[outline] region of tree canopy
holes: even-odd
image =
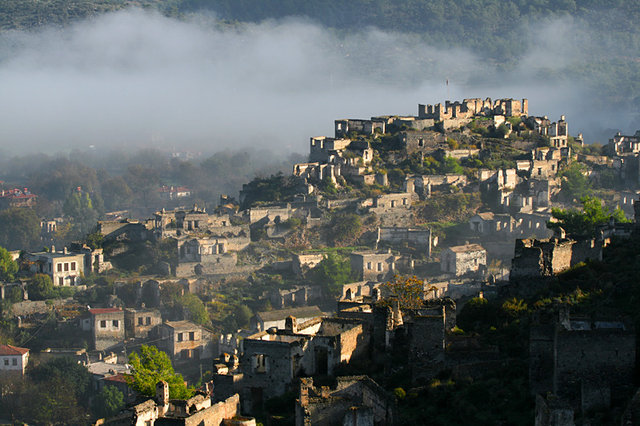
[[[35,274],[31,279],[27,285],[27,290],[29,294],[30,299],[35,300],[42,300],[52,298],[55,296],[53,283],[49,275],[43,274]]]
[[[10,208],[0,212],[0,245],[10,250],[28,250],[37,247],[40,242],[40,219],[33,210],[25,208]]]
[[[586,169],[584,165],[577,162],[573,162],[558,174],[562,179],[561,190],[564,198],[570,201],[577,199],[579,200],[591,194],[591,186],[589,181],[585,174]]]
[[[316,283],[324,288],[329,294],[336,294],[340,292],[341,286],[352,281],[353,276],[349,260],[334,252],[330,252],[325,259],[316,265],[310,272],[311,279]]]
[[[12,258],[11,254],[4,248],[0,246],[0,281],[8,282],[13,281],[15,275],[18,271],[18,264]]]
[[[194,323],[207,326],[210,325],[211,322],[204,304],[200,298],[194,294],[188,293],[177,298],[176,303],[182,308],[183,314],[188,319]]]
[[[554,222],[549,222],[548,227],[552,229],[563,228],[567,234],[573,235],[594,236],[598,226],[608,223],[612,220],[619,223],[628,222],[622,210],[618,208],[611,211],[605,207],[600,199],[589,196],[581,198],[582,210],[574,209],[566,209],[552,208],[552,216],[557,220]]]
[[[147,396],[155,396],[155,385],[162,380],[166,381],[169,385],[170,397],[174,399],[188,399],[193,393],[193,389],[187,387],[181,374],[176,373],[167,354],[159,350],[154,346],[141,345],[139,354],[134,352],[129,357],[129,362],[132,366],[133,372],[129,379],[129,383],[135,391]]]
[[[406,308],[418,308],[423,304],[424,298],[424,282],[415,276],[408,277],[396,275],[393,279],[381,285],[381,289],[383,293],[383,298],[393,298],[397,299],[401,307]]]
[[[100,418],[105,418],[117,414],[124,406],[124,394],[114,386],[104,386],[100,392],[96,396],[93,402],[93,410],[95,415]]]
[[[74,237],[84,237],[95,225],[101,213],[96,207],[92,198],[89,193],[80,191],[73,191],[65,201],[63,208],[63,211],[65,215],[72,219],[73,226],[72,227]]]

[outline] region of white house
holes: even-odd
[[[29,349],[17,347],[10,345],[6,345],[0,344],[0,373],[19,373],[24,376],[25,369],[28,362],[29,354]]]

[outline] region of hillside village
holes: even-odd
[[[21,246],[0,251],[2,314],[0,346],[1,397],[0,422],[29,420],[23,406],[29,388],[16,386],[53,362],[69,359],[87,371],[87,405],[109,392],[122,396],[110,412],[97,410],[80,414],[69,423],[250,425],[255,424],[406,424],[429,415],[434,424],[451,424],[452,410],[462,419],[481,418],[480,424],[637,424],[638,411],[635,310],[613,301],[634,300],[633,274],[620,278],[632,265],[619,266],[621,252],[638,259],[640,210],[635,204],[640,186],[640,135],[615,134],[605,147],[585,144],[581,134],[571,135],[566,117],[530,116],[528,100],[486,98],[418,106],[417,115],[335,120],[335,135],[310,137],[308,161],[291,164],[291,173],[256,178],[244,184],[238,196],[223,195],[216,206],[197,204],[196,192],[182,183],[154,187],[158,208],[150,216],[136,216],[125,210],[104,213],[78,241],[59,240],[58,228],[77,226],[69,216],[40,218],[40,251]],[[170,383],[163,377],[143,392],[130,357],[151,347],[162,351],[187,384],[189,392],[176,399],[170,392]],[[23,186],[1,183],[0,210],[34,210],[39,196]],[[595,204],[603,213],[587,229],[575,225]],[[91,200],[89,191],[73,188],[70,200]]]

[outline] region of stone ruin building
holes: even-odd
[[[602,250],[608,244],[608,240],[601,237],[594,238],[572,239],[566,237],[564,232],[561,228],[551,239],[516,239],[514,258],[512,262],[510,277],[511,282],[525,279],[551,277],[589,259],[602,260]]]
[[[234,386],[243,390],[243,410],[250,412],[261,407],[266,399],[283,394],[292,388],[295,378],[314,375],[333,375],[336,368],[353,360],[367,358],[369,351],[370,332],[367,323],[358,319],[332,318],[315,318],[300,324],[295,317],[288,317],[284,329],[272,329],[254,334],[243,340],[243,349],[238,366],[220,370],[220,373],[214,375],[214,382]]]
[[[335,386],[315,386],[313,378],[301,378],[299,382],[295,413],[295,426],[328,425],[372,425],[393,424],[395,417],[395,402],[381,386],[367,376],[348,376],[336,378]]]
[[[595,318],[571,316],[568,309],[561,309],[557,312],[545,312],[539,315],[530,329],[530,358],[529,371],[531,392],[541,396],[536,405],[540,416],[549,415],[555,411],[554,415],[568,417],[570,413],[583,413],[595,408],[609,408],[613,401],[624,401],[634,390],[633,378],[636,356],[636,339],[634,326],[624,319]]]
[[[98,420],[94,425],[134,426],[173,425],[196,426],[256,426],[255,418],[243,417],[240,414],[240,398],[236,393],[222,401],[214,402],[212,383],[207,383],[204,391],[197,391],[196,395],[186,400],[169,399],[169,386],[166,381],[161,381],[156,384],[156,393],[155,397],[123,410],[118,414],[110,418]]]
[[[487,263],[487,258],[486,251],[480,244],[467,244],[459,246],[454,246],[443,249],[441,253],[441,271],[450,274],[457,276],[473,273],[481,272],[486,269]]]
[[[609,139],[609,142],[607,146],[610,155],[615,155],[619,156],[630,155],[635,154],[640,152],[640,131],[638,131],[633,135],[624,135],[620,132],[616,133],[613,138]]]
[[[528,116],[528,99],[519,100],[509,99],[499,99],[492,102],[489,97],[484,100],[477,98],[473,99],[465,99],[461,102],[458,101],[454,102],[446,101],[444,107],[440,104],[430,105],[419,105],[419,109],[418,118],[429,118],[438,121],[443,121],[449,119],[467,119],[478,115],[491,116],[495,115],[514,116]]]

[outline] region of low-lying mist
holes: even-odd
[[[385,114],[417,114],[417,103],[434,103],[471,97],[529,97],[530,113],[557,119],[561,113],[567,115],[571,133],[584,132],[588,143],[607,136],[611,128],[632,131],[633,116],[592,100],[592,94],[583,82],[564,73],[568,66],[586,60],[588,28],[578,28],[570,21],[552,21],[529,27],[531,49],[509,67],[497,64],[463,49],[447,49],[426,45],[414,36],[362,28],[343,36],[302,19],[223,27],[208,16],[178,20],[139,10],[130,10],[100,16],[62,29],[50,28],[34,32],[8,32],[0,34],[0,148],[4,153],[53,152],[89,147],[130,148],[158,147],[171,150],[196,150],[210,152],[222,149],[255,147],[285,152],[306,152],[309,135],[332,135],[334,118],[362,118]]]

